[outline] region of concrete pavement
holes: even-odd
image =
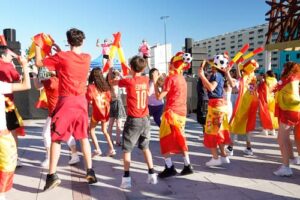
[[[92,186],[87,185],[84,178],[85,172],[82,162],[75,166],[68,166],[70,154],[65,144],[63,147],[58,169],[58,175],[62,179],[62,183],[59,187],[47,192],[42,191],[45,182],[46,170],[39,166],[44,157],[44,148],[41,133],[44,120],[25,120],[27,135],[20,139],[19,155],[23,162],[23,167],[17,169],[14,181],[14,187],[7,195],[7,200],[89,200],[93,199],[116,200],[165,199],[171,200],[176,199],[233,199],[262,199],[266,200],[287,199],[300,199],[300,166],[292,165],[294,176],[287,178],[276,177],[271,173],[280,166],[280,156],[275,137],[261,135],[258,128],[253,134],[253,142],[254,156],[243,156],[244,142],[239,142],[235,147],[234,155],[231,159],[231,164],[212,169],[205,167],[205,163],[210,159],[209,151],[203,147],[200,125],[195,122],[195,117],[192,113],[187,122],[186,129],[191,160],[195,173],[184,177],[178,176],[159,181],[157,185],[146,184],[147,170],[142,153],[139,149],[135,149],[132,155],[131,175],[133,187],[129,191],[118,188],[123,174],[121,147],[116,147],[118,153],[114,158],[108,157],[99,157],[94,159],[93,163],[99,182]],[[152,123],[151,130],[152,137],[151,146],[156,171],[163,170],[164,162],[160,153],[158,133],[158,128]],[[97,132],[102,151],[106,152],[107,144],[98,126]],[[178,173],[183,167],[183,161],[181,156],[174,156],[173,160]]]

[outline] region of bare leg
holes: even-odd
[[[49,174],[53,174],[56,173],[57,166],[59,158],[60,158],[61,144],[58,142],[51,142],[50,153],[50,157],[49,170]]]
[[[129,152],[124,152],[123,155],[124,169],[124,171],[129,171],[131,159],[131,153]]]
[[[149,148],[143,150],[145,160],[147,164],[148,168],[148,169],[152,169],[153,167],[153,163],[152,154],[150,150],[149,149]]]
[[[107,122],[101,122],[102,130],[103,133],[105,137],[109,147],[109,153],[112,153],[114,150],[112,142],[110,137],[107,131]]]
[[[91,152],[91,149],[90,144],[88,138],[85,138],[80,140],[82,151],[84,158],[86,168],[88,169],[92,168]]]
[[[101,151],[98,143],[97,137],[95,131],[96,127],[98,123],[98,122],[95,121],[91,119],[90,126],[90,137],[91,135],[92,142],[96,151],[100,152]]]
[[[220,144],[219,147],[221,156],[224,157],[228,156],[227,155],[226,151],[225,150],[225,145],[224,144]]]
[[[113,126],[115,119],[116,118],[110,118],[109,120],[108,131],[108,135],[109,133],[111,140],[112,138],[112,132]]]
[[[117,119],[116,126],[116,140],[117,144],[120,144],[121,139],[120,138],[121,132],[122,120],[121,119]]]
[[[290,132],[290,126],[280,123],[278,132],[278,136],[277,138],[280,149],[282,155],[282,159],[283,165],[288,167],[289,165],[289,159],[291,155],[290,154],[292,146],[291,144],[289,132]]]
[[[212,156],[214,159],[218,159],[218,153],[217,148],[210,148]]]

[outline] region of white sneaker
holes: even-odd
[[[78,154],[72,154],[71,158],[68,163],[69,165],[73,165],[80,162],[80,158],[79,158]]]
[[[122,177],[122,182],[120,186],[121,188],[126,189],[131,188],[131,177]]]
[[[262,133],[262,135],[268,136],[268,130],[264,129],[263,129],[261,133]]]
[[[253,150],[251,149],[247,149],[247,147],[244,151],[245,154],[251,156],[253,155]]]
[[[291,168],[289,167],[285,167],[287,166],[282,165],[279,169],[273,172],[274,175],[279,176],[291,176],[293,173]]]
[[[233,152],[234,154],[233,149],[231,150],[227,149],[229,148],[227,147],[225,150],[225,151],[229,156],[233,156]]]
[[[294,159],[290,159],[290,164],[299,165],[300,165],[300,156],[295,157]]]
[[[218,166],[222,165],[222,162],[220,158],[217,159],[211,158],[212,159],[204,164],[209,167],[212,166]]]
[[[276,132],[274,128],[271,132],[272,137],[273,136],[276,136]]]
[[[220,158],[222,163],[225,164],[230,164],[230,160],[228,156],[224,157],[221,156]]]
[[[47,157],[41,164],[42,167],[44,168],[48,168],[49,166],[49,160]]]
[[[20,159],[21,158],[17,158],[17,163],[16,167],[22,167],[23,165]]]
[[[148,174],[147,183],[150,184],[157,184],[158,183],[157,174],[155,173],[153,174]]]

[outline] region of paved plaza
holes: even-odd
[[[132,155],[131,175],[133,187],[129,190],[120,189],[119,185],[123,174],[121,148],[117,146],[117,154],[114,158],[108,157],[99,157],[93,160],[93,164],[99,183],[90,186],[86,183],[82,156],[80,164],[73,166],[69,166],[68,161],[70,157],[70,152],[64,143],[58,169],[58,174],[62,181],[60,186],[47,192],[43,192],[47,171],[39,166],[44,157],[45,152],[41,132],[45,120],[25,120],[27,136],[20,138],[19,154],[23,163],[23,167],[17,169],[14,181],[14,187],[7,195],[7,200],[89,200],[93,199],[106,200],[128,200],[161,199],[172,200],[179,199],[190,200],[194,199],[205,200],[223,199],[242,200],[261,199],[265,200],[294,199],[300,199],[300,166],[292,166],[294,176],[287,178],[276,177],[271,173],[280,166],[280,155],[275,136],[266,136],[261,134],[259,126],[253,134],[253,142],[254,156],[247,156],[243,155],[244,142],[240,141],[235,147],[234,155],[231,159],[231,164],[216,168],[208,168],[204,165],[210,158],[209,151],[203,147],[203,138],[200,126],[195,120],[195,115],[191,114],[187,122],[186,131],[191,160],[195,173],[184,177],[178,176],[159,181],[157,185],[146,184],[147,170],[141,150],[135,149]],[[158,129],[152,122],[151,131],[152,137],[151,146],[156,172],[163,170],[164,162],[160,153]],[[99,126],[97,131],[101,149],[105,153],[107,146]],[[173,160],[178,173],[183,167],[183,161],[181,156],[175,156]]]

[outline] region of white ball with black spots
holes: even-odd
[[[183,61],[186,63],[191,63],[192,59],[193,59],[190,53],[184,53],[183,56]]]
[[[227,58],[220,54],[221,55],[215,55],[214,58],[213,62],[216,67],[223,70],[227,67],[229,62]]]

